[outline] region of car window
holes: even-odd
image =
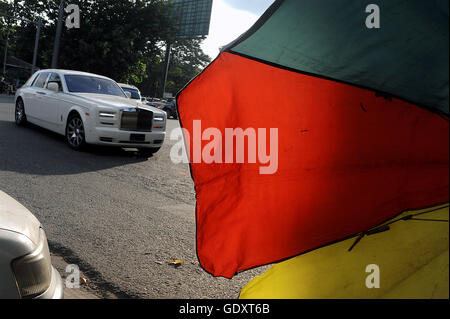
[[[44,73],[40,73],[39,75],[33,83],[32,85],[33,87],[44,88],[44,86],[49,75],[49,73],[47,72],[42,72]]]
[[[114,81],[107,79],[93,76],[79,75],[64,75],[68,91],[72,93],[89,93],[111,95],[123,97],[126,97],[123,92],[120,88]]]
[[[131,93],[131,98],[134,99],[140,100],[141,99],[139,91],[135,89],[126,87],[122,87],[123,90]]]
[[[56,73],[51,73],[51,74],[48,80],[47,85],[48,87],[48,83],[52,82],[57,83],[58,83],[60,90],[62,90],[62,84],[60,76]]]
[[[38,76],[37,74],[33,74],[26,82],[24,85],[24,86],[28,86],[28,87],[32,85],[35,81]]]

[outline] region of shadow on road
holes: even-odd
[[[65,137],[31,124],[24,127],[18,127],[14,122],[8,121],[0,121],[0,170],[8,171],[12,171],[24,174],[39,175],[68,175],[101,170],[121,166],[138,163],[148,160],[148,158],[142,156],[136,151],[119,148],[96,146],[89,146],[84,150],[79,152],[71,150],[65,143]]]

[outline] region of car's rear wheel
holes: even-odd
[[[20,126],[21,126],[25,125],[27,121],[26,117],[24,104],[22,99],[19,98],[17,101],[15,109],[15,123]]]
[[[139,153],[144,156],[150,156],[159,151],[161,147],[156,147],[154,148],[138,148]]]
[[[71,148],[75,150],[79,150],[83,148],[86,144],[85,139],[85,132],[83,122],[81,118],[78,114],[74,114],[69,117],[66,128],[66,139],[68,144]]]

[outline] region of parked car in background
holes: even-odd
[[[165,112],[135,100],[129,99],[116,82],[109,78],[94,74],[76,71],[58,70],[41,70],[33,75],[22,88],[17,91],[15,98],[15,119],[17,125],[24,125],[27,121],[66,136],[67,143],[72,149],[79,150],[87,144],[93,144],[113,146],[138,148],[142,154],[149,155],[158,151],[164,143],[167,116]]]
[[[132,99],[141,101],[141,94],[138,88],[132,85],[127,84],[119,83],[119,85],[125,92],[129,92],[130,94],[130,98]]]
[[[176,100],[173,98],[166,99],[156,98],[147,98],[146,100],[146,104],[150,106],[152,106],[162,110],[166,112],[167,116],[167,118],[173,117],[174,119],[178,118],[176,106]]]
[[[167,113],[167,118],[173,117],[174,119],[178,119],[178,117],[176,105],[176,100],[174,99],[172,99],[164,105],[163,110],[164,111]]]
[[[159,109],[163,109],[165,105],[167,102],[166,100],[158,98],[149,98],[146,103],[147,105],[158,108]]]
[[[0,299],[16,299],[20,298],[29,299],[33,298],[40,299],[59,299],[63,298],[63,283],[59,273],[52,265],[46,235],[40,223],[33,214],[18,202],[0,190]]]

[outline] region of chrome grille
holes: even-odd
[[[149,132],[152,131],[153,117],[153,112],[147,110],[141,109],[137,109],[132,111],[124,110],[121,113],[121,130],[136,131],[145,131]]]

